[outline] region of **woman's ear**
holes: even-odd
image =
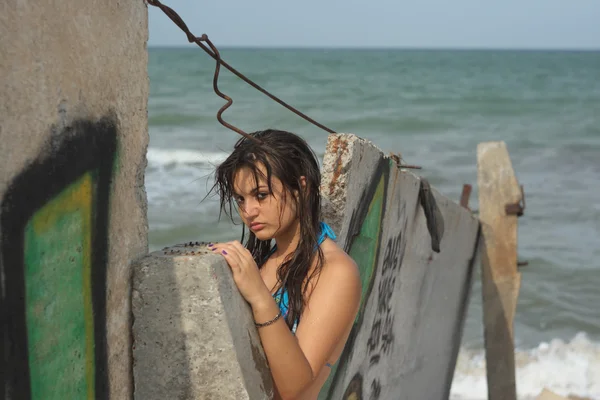
[[[306,195],[306,190],[307,186],[306,182],[306,178],[305,176],[301,176],[299,180],[301,188],[301,191],[303,195]],[[297,190],[296,191],[295,189],[293,193],[296,198],[298,198],[299,194]]]
[[[307,189],[306,188],[306,178],[305,176],[301,176],[300,179],[300,183],[303,190]]]

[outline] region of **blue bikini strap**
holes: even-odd
[[[333,230],[328,224],[324,222],[320,222],[320,234],[317,241],[319,246],[320,245],[321,245],[327,236],[333,240],[335,240],[338,238]]]

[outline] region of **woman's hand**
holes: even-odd
[[[270,299],[272,300],[271,295],[260,274],[258,267],[249,251],[238,241],[231,241],[233,242],[210,244],[209,248],[215,253],[221,254],[224,257],[232,271],[234,281],[240,292],[247,302],[253,307],[263,304]]]

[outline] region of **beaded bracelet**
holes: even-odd
[[[271,320],[264,323],[256,323],[255,321],[255,326],[258,328],[268,326],[274,323],[279,319],[282,317],[282,313],[281,310],[280,310],[276,317]]]

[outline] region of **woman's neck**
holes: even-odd
[[[300,225],[297,219],[286,231],[274,237],[276,244],[277,248],[276,253],[276,257],[286,256],[291,253],[295,251],[299,243],[300,235]]]

